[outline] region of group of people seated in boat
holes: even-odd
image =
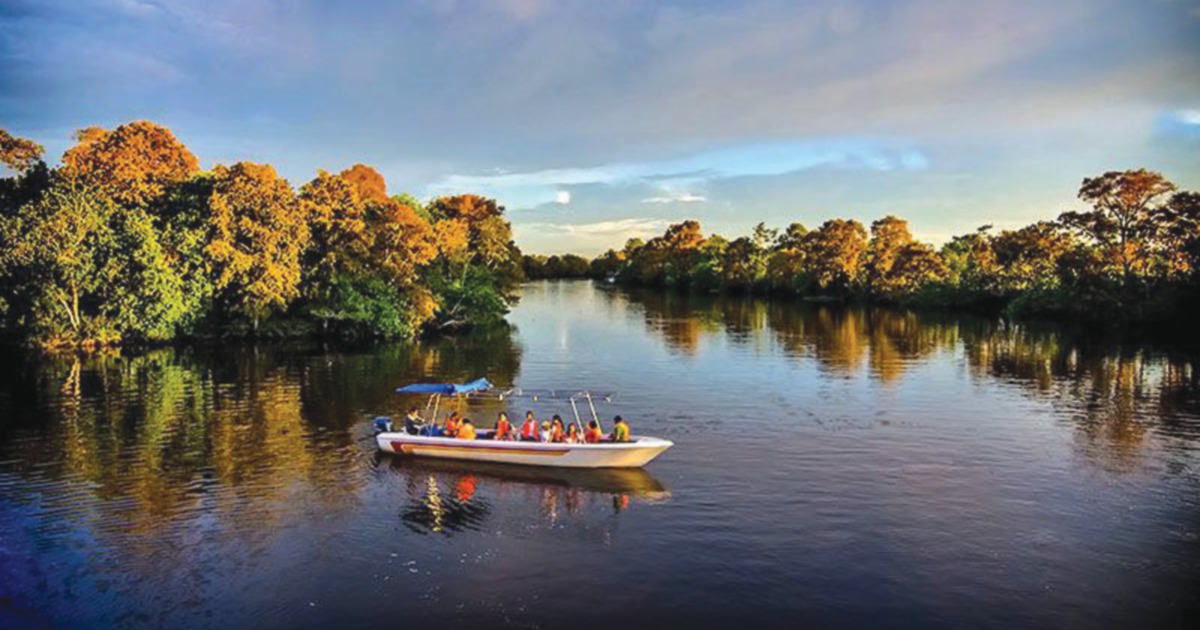
[[[597,420],[589,421],[583,431],[575,424],[566,425],[559,414],[553,415],[551,420],[539,422],[531,409],[526,414],[524,422],[518,427],[514,427],[505,412],[500,412],[495,426],[491,433],[481,436],[471,420],[462,416],[456,410],[448,416],[443,426],[438,427],[435,421],[428,434],[438,437],[447,437],[469,440],[484,439],[573,444],[611,442],[628,442],[632,438],[629,424],[619,415],[614,417],[614,428],[609,435],[605,436]],[[419,415],[418,408],[410,409],[405,421],[405,431],[414,434],[422,433],[426,423]]]

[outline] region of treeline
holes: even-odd
[[[524,255],[522,261],[523,273],[528,280],[550,279],[563,279],[586,278],[591,277],[592,271],[589,260],[581,256],[573,254],[563,255]]]
[[[913,239],[905,220],[889,215],[866,226],[854,220],[832,219],[811,230],[796,222],[779,231],[759,224],[751,234],[730,240],[716,234],[704,235],[698,221],[680,222],[647,242],[632,238],[621,250],[610,250],[589,262],[589,276],[632,285],[682,288],[705,291],[776,293],[822,299],[859,300],[998,312],[1004,310],[1014,316],[1157,321],[1178,318],[1200,303],[1200,194],[1181,191],[1159,173],[1141,170],[1108,173],[1084,180],[1077,196],[1091,208],[1013,230],[994,230],[990,225],[952,239],[939,249]]]
[[[468,194],[435,199],[426,205],[407,195],[389,196],[384,178],[371,167],[358,164],[338,174],[322,172],[296,190],[269,165],[243,162],[201,171],[196,157],[165,127],[139,120],[110,130],[90,128],[79,131],[56,169],[42,161],[42,146],[0,130],[0,160],[14,175],[0,180],[0,325],[6,333],[47,346],[162,341],[193,335],[291,336],[309,334],[406,337],[425,329],[452,329],[499,320],[506,314],[521,276],[521,258],[502,208],[494,200]]]

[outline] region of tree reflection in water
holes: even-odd
[[[735,296],[691,295],[649,290],[618,291],[641,310],[647,329],[661,338],[669,349],[693,357],[708,336],[766,353],[781,351],[800,360],[815,360],[820,369],[838,377],[866,376],[886,384],[897,382],[912,368],[938,353],[960,353],[976,379],[1014,382],[1030,397],[1048,402],[1073,421],[1078,450],[1087,460],[1112,470],[1128,470],[1142,457],[1147,433],[1154,430],[1168,438],[1196,439],[1194,424],[1178,420],[1197,407],[1199,386],[1193,358],[1142,346],[1131,347],[1100,341],[1066,327],[1013,324],[973,317],[880,308],[862,308]]]

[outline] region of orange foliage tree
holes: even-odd
[[[196,174],[199,168],[197,159],[167,128],[147,121],[137,121],[119,126],[112,132],[93,127],[79,131],[76,135],[78,143],[63,155],[62,174],[79,178],[90,185],[97,187],[114,200],[127,205],[143,206],[162,195],[168,185],[186,180]]]
[[[12,136],[7,130],[0,128],[0,163],[18,173],[26,171],[41,159],[44,149],[41,145],[29,140]]]
[[[301,272],[300,255],[309,242],[310,236],[304,214],[288,182],[277,175],[272,166],[241,162],[230,167],[219,166],[214,169],[209,221],[211,236],[205,251],[209,258],[216,288],[224,293],[231,310],[243,313],[251,318],[256,329],[260,320],[273,311],[285,308],[298,294]]]

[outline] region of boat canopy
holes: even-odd
[[[465,384],[419,383],[411,384],[397,389],[396,393],[411,394],[452,395],[464,394],[492,389],[492,384],[485,378],[480,378]]]

